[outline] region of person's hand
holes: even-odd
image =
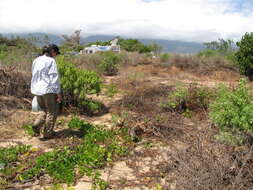
[[[57,103],[61,103],[62,101],[62,95],[61,94],[57,94],[57,101],[56,99]]]

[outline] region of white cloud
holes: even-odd
[[[17,32],[48,32],[61,34],[70,33],[77,29],[82,29],[82,35],[109,34],[136,37],[162,38],[167,39],[195,41],[206,41],[215,40],[219,38],[228,38],[239,39],[244,33],[253,31],[253,15],[248,5],[244,3],[238,9],[238,1],[234,0],[70,0],[0,0],[0,32],[4,33]]]

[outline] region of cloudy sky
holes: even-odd
[[[0,33],[42,32],[58,34],[71,34],[74,30],[81,29],[84,36],[99,34],[117,35],[140,38],[153,38],[204,42],[214,40],[221,38],[239,40],[245,32],[253,32],[253,0],[0,0]]]

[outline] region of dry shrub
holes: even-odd
[[[232,71],[227,70],[229,71],[217,71],[211,72],[213,73],[209,76],[212,78],[214,78],[218,80],[225,81],[229,81],[234,80],[232,81],[238,80],[242,77],[236,72]]]
[[[0,96],[0,124],[1,126],[1,121],[5,121],[9,120],[12,115],[17,112],[17,109],[22,110],[20,109],[25,110],[30,109],[31,107],[30,101],[26,100],[28,99],[21,98],[23,99],[17,98],[16,98],[13,96]],[[20,123],[20,118],[24,116],[17,114],[19,115],[18,118],[17,122]],[[9,124],[10,126],[10,123]]]
[[[97,72],[101,74],[101,69],[99,69],[99,64],[101,64],[103,60],[103,53],[99,52],[98,53],[92,54],[84,54],[79,56],[69,57],[69,61],[73,63],[80,68],[85,69],[92,70]],[[136,66],[139,64],[147,64],[151,63],[149,57],[146,56],[135,52],[130,52],[122,51],[122,52],[118,54],[120,58],[120,66],[123,70],[124,69],[130,66]]]
[[[128,58],[128,60],[127,64],[134,66],[138,65],[140,57],[140,54],[136,52],[125,52]]]
[[[82,69],[86,69],[91,70],[98,72],[99,72],[98,66],[102,61],[103,57],[98,53],[95,54],[84,54],[77,56],[69,57],[69,58],[65,60],[67,60],[72,63],[76,65],[78,67]]]
[[[132,90],[137,88],[141,86],[144,82],[145,73],[141,72],[139,72],[130,70],[128,70],[132,72],[131,73],[127,72],[121,74],[121,76],[115,83],[119,89],[128,90]]]
[[[206,119],[207,117],[207,113],[209,104],[215,99],[216,95],[216,89],[214,89],[203,86],[193,83],[186,87],[177,86],[169,93],[168,98],[163,107],[165,109],[186,115],[190,116],[194,116],[198,118],[200,120]]]
[[[171,66],[174,66],[179,68],[184,71],[186,70],[191,72],[199,76],[209,76],[213,74],[215,72],[220,71],[236,73],[239,75],[238,70],[231,61],[226,60],[225,58],[220,56],[208,57],[201,57],[194,55],[187,55],[173,54],[171,58],[170,57],[170,62]]]
[[[168,155],[168,159],[173,161],[166,166],[169,172],[166,180],[168,184],[176,181],[176,189],[183,190],[202,190],[225,189],[234,190],[241,189],[245,190],[252,189],[253,185],[253,180],[252,176],[253,172],[253,147],[247,146],[239,148],[223,145],[213,141],[213,133],[208,128],[192,135],[189,134],[185,140],[188,144],[188,148],[181,150],[173,149]]]
[[[159,103],[166,98],[168,93],[172,90],[172,86],[160,86],[156,87],[144,86],[140,86],[139,88],[123,97],[121,101],[121,105],[126,108],[131,108],[131,111],[138,113],[148,114],[150,112],[154,113],[152,112],[156,109],[160,110]]]
[[[167,137],[175,138],[181,135],[182,133],[181,127],[183,124],[180,114],[168,112],[161,108],[159,104],[167,98],[167,94],[173,88],[170,86],[144,87],[136,89],[136,90],[124,96],[120,101],[116,102],[117,109],[117,113],[120,115],[123,111],[130,111],[124,122],[126,127],[130,128],[130,132],[132,136],[140,136],[144,135],[160,137],[164,139],[169,138]]]
[[[122,60],[122,65],[120,66],[131,66],[144,65],[153,64],[157,62],[157,60],[152,58],[152,56],[146,54],[142,54],[135,52],[127,52],[123,51],[121,54]]]
[[[140,59],[139,59],[137,64],[141,64],[146,65],[154,63],[153,62],[153,61],[152,57],[146,56],[142,56],[144,55],[140,56]]]
[[[5,96],[9,95],[17,97],[30,98],[31,98],[30,87],[30,81],[31,77],[26,73],[17,71],[15,67],[10,67],[6,68],[1,68],[0,71],[0,95],[5,95]]]
[[[27,74],[20,72],[16,71],[15,68],[5,68],[0,69],[0,121],[8,118],[14,110],[19,109],[29,109],[30,107],[30,101],[31,97],[30,88],[30,78]]]

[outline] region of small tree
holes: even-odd
[[[252,33],[247,33],[242,37],[241,41],[237,42],[236,44],[239,48],[235,55],[236,63],[238,64],[241,74],[243,74],[249,77],[250,81],[251,80],[253,79],[253,33],[251,32]]]
[[[132,38],[127,39],[119,38],[118,44],[120,45],[121,49],[123,49],[129,52],[135,52],[144,53],[148,53],[152,51],[152,48],[149,46],[144,45],[143,43],[136,39],[132,39]]]
[[[69,36],[67,35],[62,35],[62,36],[64,39],[65,40],[64,45],[65,46],[73,48],[79,46],[80,44],[80,40],[81,38],[80,33],[81,35],[81,30],[75,30],[73,34]]]
[[[49,45],[51,40],[50,41],[50,37],[48,35],[44,35],[43,42],[43,44]]]
[[[222,39],[218,39],[218,41],[215,41],[204,43],[204,46],[207,48],[205,49],[214,50],[223,55],[227,55],[228,54],[234,50],[235,45],[233,41],[233,40],[228,39],[226,40]]]
[[[159,56],[157,55],[161,54],[163,47],[160,45],[156,43],[154,43],[150,45],[151,50],[153,51],[156,56]]]
[[[115,52],[108,51],[110,52],[104,52],[103,55],[103,59],[101,63],[99,65],[100,68],[105,75],[114,75],[118,72],[118,68],[121,60],[119,55],[114,53]]]

